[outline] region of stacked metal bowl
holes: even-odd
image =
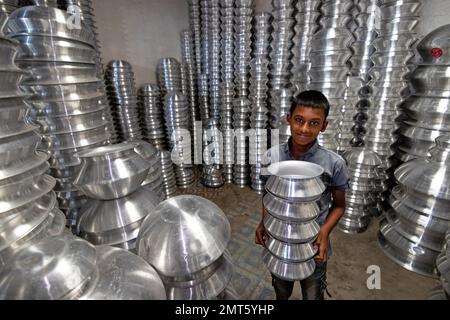
[[[379,194],[382,189],[381,183],[384,179],[384,174],[380,172],[381,160],[375,152],[362,148],[353,148],[343,154],[346,160],[350,179],[350,189],[346,193],[346,209],[344,215],[340,220],[338,226],[341,231],[348,233],[361,233],[367,230],[373,216],[378,216],[379,207]]]
[[[233,128],[233,101],[235,97],[234,68],[234,50],[235,46],[234,39],[234,15],[235,11],[234,4],[235,0],[223,0],[220,2],[221,8],[221,85],[221,104],[220,129],[224,136],[224,143],[225,159],[223,167],[223,172],[226,183],[232,183],[233,177],[234,152],[233,147],[234,144],[231,137],[231,131]]]
[[[428,300],[450,300],[450,228],[446,235],[444,245],[440,254],[437,259],[436,263],[438,272],[440,277],[440,284],[429,293]]]
[[[203,300],[216,299],[226,288],[231,279],[233,266],[230,257],[226,252],[226,248],[230,240],[231,234],[230,224],[222,210],[213,203],[201,197],[190,195],[173,197],[161,203],[157,208],[154,214],[145,219],[138,237],[138,254],[153,266],[158,272],[164,283],[168,299],[175,300]]]
[[[370,101],[371,105],[368,114],[368,120],[366,125],[365,145],[379,154],[383,161],[386,169],[394,165],[389,159],[394,153],[391,147],[395,141],[394,133],[398,128],[398,124],[394,121],[400,114],[399,106],[410,94],[409,85],[407,78],[411,69],[409,65],[414,56],[414,52],[412,47],[416,40],[415,28],[419,21],[419,12],[421,5],[420,1],[385,1],[381,8],[381,24],[379,37],[374,41],[375,53],[371,56],[374,66],[370,72],[370,78],[369,87],[371,91]]]
[[[45,152],[36,151],[37,146],[41,139],[35,131],[38,127],[28,124],[25,118],[29,108],[23,100],[26,96],[19,90],[19,85],[24,73],[14,63],[19,47],[17,42],[5,38],[0,34],[0,76],[1,82],[0,91],[0,207],[0,270],[22,248],[41,239],[53,235],[61,234],[65,228],[65,215],[59,211],[56,196],[52,190],[55,185],[55,179],[45,173],[49,170],[48,156]]]
[[[294,45],[292,49],[293,60],[293,74],[292,83],[294,84],[297,94],[303,91],[307,90],[310,80],[308,74],[308,72],[311,66],[310,56],[311,46],[311,42],[314,35],[319,29],[320,10],[321,0],[307,0],[305,1],[298,1],[297,4],[296,23],[294,28],[295,34],[293,40]]]
[[[8,26],[11,32],[10,36],[20,42],[21,50],[16,60],[27,73],[21,87],[29,94],[28,101],[32,108],[30,114],[31,120],[40,125],[40,132],[44,138],[40,148],[50,152],[50,174],[57,178],[56,190],[60,207],[67,215],[69,225],[72,225],[85,198],[73,185],[81,162],[77,154],[84,149],[109,143],[110,135],[108,128],[110,124],[107,118],[108,110],[103,83],[97,76],[94,45],[92,33],[81,23],[82,28],[69,30],[66,26],[68,15],[63,11],[49,7],[31,6],[18,9],[9,17]]]
[[[189,21],[191,32],[193,44],[194,51],[195,65],[195,73],[197,77],[202,73],[201,62],[201,19],[200,4],[200,0],[188,0],[189,12]]]
[[[197,94],[197,81],[195,61],[195,53],[193,41],[191,32],[187,30],[183,30],[180,35],[181,43],[181,49],[182,61],[187,78],[187,91],[185,95],[187,96],[189,101],[190,115],[190,121],[191,119],[190,127],[193,132],[194,130],[194,122],[199,119],[198,111]]]
[[[159,150],[165,150],[167,147],[167,141],[164,124],[164,117],[161,96],[161,92],[159,86],[155,84],[144,84],[138,91],[138,108],[140,109],[139,114],[144,116],[143,123],[145,128],[144,133],[145,139],[150,142],[153,146]]]
[[[390,209],[385,212],[386,218],[380,223],[379,241],[385,254],[397,263],[407,269],[417,273],[429,276],[436,276],[436,260],[444,244],[444,240],[450,221],[450,192],[448,186],[448,182],[450,178],[450,135],[437,138],[435,147],[431,149],[432,155],[426,159],[421,158],[407,162],[401,166],[394,172],[398,185],[393,189],[389,201]]]
[[[0,11],[3,12],[8,15],[12,13],[15,10],[20,7],[20,0],[0,0]]]
[[[60,9],[65,10],[69,13],[80,15],[81,20],[85,23],[86,27],[93,33],[94,37],[94,41],[97,54],[96,61],[97,59],[98,76],[101,77],[103,73],[103,67],[101,57],[101,47],[98,38],[98,30],[95,19],[94,10],[92,6],[92,0],[58,0],[59,6]]]
[[[295,22],[294,15],[295,8],[293,0],[273,0],[272,3],[273,10],[272,11],[273,19],[272,24],[273,26],[270,59],[270,77],[271,98],[273,92],[280,89],[288,87],[291,85],[292,69],[292,52],[294,32],[294,26]]]
[[[329,117],[329,129],[319,137],[320,143],[327,148],[334,151],[342,150],[350,146],[349,142],[353,137],[352,133],[354,109],[355,104],[354,97],[358,97],[357,93],[353,92],[355,87],[358,91],[362,84],[355,85],[349,83],[348,75],[350,70],[349,61],[352,55],[351,46],[354,41],[354,37],[350,30],[349,25],[352,21],[353,0],[329,0],[323,2],[321,9],[323,16],[320,21],[321,30],[317,32],[311,42],[311,67],[309,71],[309,75],[311,80],[310,89],[320,90],[328,99],[331,105]]]
[[[176,158],[171,158],[175,165],[175,170],[177,181],[177,185],[182,188],[186,188],[193,184],[194,179],[194,175],[192,167],[192,155],[191,142],[189,130],[189,106],[186,97],[181,93],[175,91],[171,91],[165,96],[164,107],[164,112],[166,131],[168,139],[169,149]]]
[[[222,135],[219,129],[219,123],[215,118],[210,118],[203,132],[203,155],[202,178],[203,185],[210,188],[217,188],[222,186],[225,182],[222,172],[223,154],[223,140]]]
[[[201,74],[207,76],[207,80],[210,70],[209,66],[210,62],[210,34],[209,30],[210,28],[210,24],[211,4],[209,0],[200,0],[201,26]]]
[[[267,168],[271,175],[268,180],[266,186],[267,193],[262,200],[266,214],[264,220],[264,225],[269,236],[262,254],[262,258],[269,271],[277,277],[289,281],[302,280],[312,275],[315,269],[315,262],[313,258],[317,252],[317,248],[313,244],[320,230],[320,226],[315,220],[321,212],[317,203],[325,190],[321,177],[323,170],[320,166],[308,162],[294,161],[287,161],[273,164]]]
[[[174,168],[173,163],[171,159],[171,153],[168,151],[160,151],[160,160],[163,180],[162,184],[164,193],[167,199],[174,195],[177,191],[176,180]]]
[[[233,179],[234,184],[242,188],[248,185],[250,176],[249,157],[249,142],[247,138],[247,131],[250,125],[250,117],[249,119],[251,105],[251,101],[246,98],[238,98],[233,101],[234,109],[234,132],[236,138],[234,148],[235,161]]]
[[[164,97],[169,93],[173,91],[182,93],[181,72],[181,66],[179,62],[174,58],[164,58],[160,60],[157,69],[157,75],[158,83],[160,87],[163,97]]]
[[[209,85],[210,111],[210,117],[218,121],[220,119],[221,109],[221,92],[220,88],[221,76],[221,69],[220,71],[221,63],[220,57],[221,43],[221,28],[219,0],[209,0],[210,12],[208,19],[210,19],[208,33],[209,31],[209,71],[208,75]]]
[[[249,93],[249,70],[251,58],[252,32],[252,23],[254,8],[254,4],[253,0],[236,0],[235,5],[235,14],[234,18],[235,24],[235,57],[235,64],[234,66],[236,93],[237,98],[247,98]],[[240,127],[235,127],[235,129]]]
[[[165,199],[165,196],[163,188],[163,181],[162,168],[160,160],[160,151],[153,146],[149,143],[144,141],[137,141],[135,147],[135,151],[141,156],[148,162],[150,163],[150,168],[147,176],[141,186],[147,186],[147,189],[151,190],[159,196],[161,200]]]
[[[140,115],[138,111],[138,103],[136,93],[137,91],[135,83],[134,74],[131,64],[129,62],[122,60],[113,60],[108,63],[105,74],[108,96],[112,109],[116,129],[119,141],[125,141],[142,140],[143,138],[142,131],[140,125]]]
[[[268,146],[268,142],[267,128],[269,119],[268,98],[269,62],[269,52],[271,32],[271,14],[266,12],[256,13],[254,19],[254,42],[250,72],[250,93],[249,98],[252,102],[252,106],[250,118],[251,136],[250,135],[249,153],[251,168],[251,188],[260,193],[264,190],[264,181],[261,177],[261,159]]]
[[[107,246],[96,247],[84,240],[70,235],[62,235],[47,238],[21,250],[7,265],[1,273],[0,288],[0,300],[165,300],[166,296],[163,283],[154,268],[137,256],[127,251]]]
[[[78,189],[90,198],[82,208],[77,223],[77,232],[79,236],[96,245],[109,245],[129,250],[134,250],[137,236],[144,218],[148,215],[153,214],[155,207],[161,202],[161,197],[154,192],[151,184],[141,187],[147,179],[151,163],[142,157],[143,151],[139,143],[129,142],[121,144],[87,150],[80,154],[83,164],[75,183]]]
[[[290,111],[293,101],[293,92],[291,88],[285,88],[273,91],[272,92],[270,102],[271,106],[270,119],[270,125],[272,129],[278,129],[278,135],[280,144],[287,142],[291,135],[290,126],[287,121],[287,115],[289,115]],[[272,130],[272,135],[277,131]],[[272,142],[275,141],[272,136]]]
[[[200,118],[203,123],[206,123],[210,117],[209,100],[208,78],[208,74],[201,74],[198,78],[198,90],[199,108]]]
[[[429,34],[418,44],[416,48],[422,59],[419,63],[418,67],[412,73],[409,78],[413,89],[413,95],[400,106],[403,113],[398,134],[395,157],[404,162],[416,158],[422,158],[426,157],[430,148],[434,144],[434,140],[439,136],[450,133],[450,25],[446,25],[435,30]]]

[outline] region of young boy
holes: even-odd
[[[288,115],[287,120],[291,127],[291,137],[287,143],[272,148],[266,154],[266,164],[291,160],[308,161],[319,165],[324,169],[323,180],[327,188],[319,202],[321,212],[317,220],[321,228],[315,244],[318,248],[318,253],[316,257],[316,268],[314,274],[304,280],[300,281],[303,299],[308,300],[323,300],[326,287],[326,276],[327,260],[331,254],[331,248],[329,238],[332,231],[345,212],[345,193],[349,186],[348,181],[348,173],[345,161],[341,156],[324,148],[318,144],[317,138],[320,133],[325,131],[328,125],[327,118],[330,107],[328,100],[323,94],[317,91],[304,91],[297,96]],[[274,287],[277,300],[287,300],[292,294],[294,282],[280,279],[272,274],[272,283]],[[256,231],[256,243],[264,246],[267,236],[263,222],[266,213],[263,208],[262,220]]]

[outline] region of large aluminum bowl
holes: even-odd
[[[189,195],[175,197],[162,202],[156,209],[154,213],[144,220],[139,233],[137,247],[138,254],[155,267],[162,275],[170,277],[183,277],[201,270],[216,261],[224,252],[231,236],[231,230],[229,222],[222,210],[213,203],[201,197]]]
[[[80,297],[79,300],[166,300],[166,294],[163,282],[154,268],[141,258],[125,250],[106,246],[98,246],[96,250],[97,268],[99,272],[99,277],[89,285],[89,290]]]
[[[156,206],[160,203],[159,196],[147,188],[143,187],[130,195],[119,199],[106,201],[92,199],[87,201],[85,205],[81,208],[79,221],[77,223],[77,229],[81,237],[97,245],[114,245],[130,241],[137,237],[141,223],[146,216],[154,213]]]
[[[101,147],[84,151],[78,154],[82,161],[82,167],[77,178],[75,179],[74,184],[77,188],[91,198],[102,200],[109,200],[121,198],[132,193],[137,190],[145,179],[149,171],[150,165],[146,160],[136,153],[133,143],[123,143],[123,144]]]
[[[302,161],[284,161],[270,165],[268,171],[271,175],[268,180],[266,186],[266,190],[276,196],[284,199],[288,199],[292,201],[304,201],[306,202],[318,200],[325,190],[325,186],[321,179],[321,177],[324,172],[323,168],[316,164]]]
[[[95,247],[86,241],[70,235],[64,235],[60,236],[50,237],[33,245],[26,247],[13,257],[3,269],[0,278],[0,299],[15,300],[31,299],[38,300],[51,300],[62,299],[76,291],[81,290],[81,287],[89,281],[91,276],[95,273],[96,267],[96,254]]]

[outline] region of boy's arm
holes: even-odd
[[[256,230],[255,239],[255,243],[259,245],[265,246],[265,243],[268,237],[265,228],[264,223],[264,219],[267,213],[267,212],[264,207],[264,203],[262,206],[262,216],[261,221]],[[266,192],[266,191],[264,191],[263,199]]]
[[[345,190],[332,190],[333,198],[333,203],[325,223],[321,228],[317,239],[315,243],[319,248],[319,253],[315,259],[319,261],[323,262],[327,261],[327,253],[329,241],[329,236],[343,215],[344,215],[346,203],[345,202]]]

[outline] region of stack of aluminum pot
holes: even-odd
[[[109,143],[110,136],[108,116],[109,110],[102,81],[97,77],[95,44],[93,35],[81,21],[81,29],[67,27],[69,16],[63,11],[54,8],[39,6],[28,6],[17,10],[9,17],[8,26],[11,32],[9,35],[21,43],[21,51],[17,59],[18,65],[27,72],[21,87],[29,94],[28,102],[31,106],[31,120],[40,125],[40,132],[43,137],[43,144],[38,148],[50,152],[50,172],[57,180],[56,191],[61,209],[66,213],[68,225],[73,226],[85,198],[73,185],[81,162],[77,154],[82,150]]]
[[[201,197],[190,195],[185,195],[172,198],[161,203],[153,214],[148,216],[145,220],[138,235],[137,250],[139,255],[152,265],[156,269],[164,283],[168,300],[210,300],[220,298],[231,280],[233,268],[231,258],[226,250],[231,237],[231,230],[230,225],[223,211],[212,202]]]
[[[303,1],[298,1],[296,6],[298,11],[295,17],[296,19],[296,23],[294,28],[295,34],[293,39],[294,45],[292,49],[293,58],[293,75],[292,82],[295,88],[297,94],[308,89],[310,81],[308,73],[311,66],[310,54],[311,50],[311,42],[315,33],[319,30],[319,21],[321,12],[320,11],[321,0],[307,0]]]
[[[0,31],[0,204],[0,232],[1,236],[0,253],[0,270],[20,249],[49,236],[60,234],[64,231],[66,222],[65,216],[58,208],[58,203],[55,194],[52,190],[55,185],[55,179],[46,174],[49,168],[47,153],[35,150],[41,138],[35,132],[38,128],[27,123],[26,118],[29,108],[24,101],[25,95],[18,89],[24,73],[15,64],[14,60],[19,49],[18,42],[5,38]]]
[[[140,124],[143,117],[138,111],[138,102],[136,94],[137,91],[135,83],[134,74],[131,64],[129,62],[122,60],[114,60],[108,63],[105,75],[107,88],[108,96],[112,110],[115,126],[119,141],[127,141],[142,140],[143,138],[142,132]]]
[[[120,144],[86,150],[79,154],[82,159],[82,166],[75,183],[78,189],[90,198],[81,209],[80,217],[77,222],[77,234],[95,245],[109,245],[124,249],[131,250],[135,248],[136,240],[141,224],[146,216],[153,213],[154,209],[161,201],[163,197],[153,191],[157,182],[153,181],[148,184],[150,167],[158,159],[154,157],[148,159],[146,147],[142,142],[128,142]],[[141,155],[145,154],[146,158]]]
[[[429,294],[428,299],[431,300],[450,300],[450,228],[446,235],[445,239],[445,243],[441,252],[437,259],[436,263],[438,272],[440,277],[440,284],[433,289]]]
[[[313,244],[320,230],[320,226],[315,220],[321,213],[317,202],[325,190],[321,177],[323,170],[320,166],[312,163],[299,161],[287,161],[273,164],[267,168],[271,175],[266,184],[267,193],[263,199],[265,212],[264,225],[269,236],[262,254],[262,258],[266,266],[272,274],[279,278],[290,281],[302,280],[312,275],[315,269],[314,257],[318,250]]]
[[[234,69],[234,16],[235,12],[234,4],[235,0],[223,0],[220,2],[221,6],[221,106],[220,127],[224,140],[224,153],[223,172],[226,183],[233,183],[234,148],[234,135],[232,131],[233,127],[233,103],[235,96]]]
[[[436,260],[442,249],[450,221],[450,192],[448,186],[448,182],[450,178],[450,135],[436,138],[436,145],[430,149],[430,157],[413,160],[405,163],[398,168],[394,174],[398,184],[392,191],[389,200],[390,207],[385,213],[386,218],[380,222],[379,241],[386,255],[404,268],[423,275],[436,276]]]
[[[338,225],[340,230],[347,233],[361,233],[367,230],[373,216],[378,216],[380,199],[379,195],[382,189],[382,182],[384,178],[383,172],[380,169],[382,162],[376,153],[370,150],[355,147],[343,154],[346,161],[349,172],[350,184],[350,189],[346,193],[346,208],[344,216],[340,220]]]
[[[268,138],[267,129],[269,117],[268,100],[269,55],[270,40],[271,32],[271,21],[272,17],[270,13],[263,12],[255,14],[254,21],[254,29],[255,39],[253,49],[250,74],[250,95],[249,97],[252,102],[252,106],[250,120],[251,131],[249,148],[251,169],[251,186],[254,191],[261,192],[264,190],[264,181],[261,176],[262,170],[261,160],[268,147]]]
[[[322,146],[330,150],[337,151],[347,148],[352,137],[351,129],[353,125],[354,104],[350,104],[347,100],[356,96],[355,89],[359,90],[360,84],[350,86],[348,75],[350,70],[349,61],[352,55],[351,45],[355,41],[349,26],[353,18],[351,14],[353,7],[353,1],[349,0],[328,0],[323,2],[321,9],[323,16],[320,21],[322,29],[314,35],[311,45],[311,66],[309,73],[311,81],[310,89],[319,90],[327,97],[332,107],[328,118],[329,124],[328,130],[323,134],[319,136],[319,140]]]

